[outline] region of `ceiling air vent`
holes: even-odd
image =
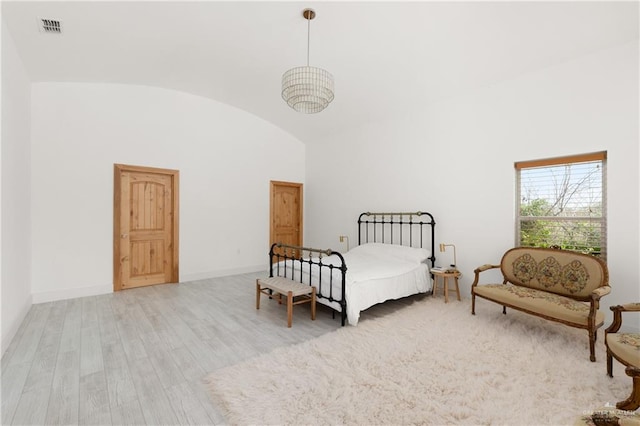
[[[62,32],[62,24],[59,20],[39,18],[39,24],[40,32],[46,33],[61,34]]]

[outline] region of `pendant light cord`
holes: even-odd
[[[310,16],[308,19],[307,17],[308,27],[308,32],[307,51],[307,66],[309,66],[310,48],[310,20],[311,22]]]

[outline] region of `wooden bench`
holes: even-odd
[[[277,299],[280,305],[282,302],[282,296],[287,296],[287,315],[288,327],[292,327],[292,321],[293,305],[307,303],[311,303],[311,319],[315,321],[316,313],[316,288],[284,277],[276,276],[277,277],[262,278],[256,279],[256,309],[260,309],[260,300],[261,294],[265,294],[272,298]],[[299,300],[294,300],[297,296]]]

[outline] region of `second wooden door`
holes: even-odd
[[[298,183],[275,181],[271,181],[270,196],[271,194],[270,209],[270,245],[274,243],[279,242],[286,244],[301,246],[303,242],[303,185]]]

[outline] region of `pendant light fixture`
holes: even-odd
[[[325,109],[334,98],[334,80],[332,74],[321,68],[309,66],[310,26],[311,20],[315,18],[316,12],[311,9],[304,9],[302,15],[307,21],[307,30],[308,34],[307,47],[307,65],[290,69],[283,74],[282,79],[282,97],[290,107],[299,112],[306,113],[318,113]]]

